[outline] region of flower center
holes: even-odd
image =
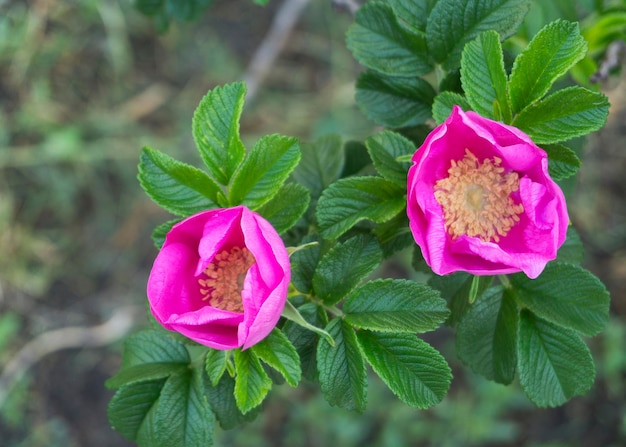
[[[438,180],[435,184],[435,198],[442,208],[446,231],[454,238],[464,235],[472,237],[477,237],[486,242],[491,241],[499,242],[500,237],[506,236],[516,223],[520,221],[519,214],[523,213],[524,209],[522,204],[516,204],[510,195],[519,189],[519,175],[514,172],[505,173],[505,168],[501,167],[502,160],[497,157],[486,159],[481,163],[473,153],[466,149],[464,158],[458,161],[452,160],[448,177]]]
[[[198,280],[203,301],[209,300],[209,304],[216,308],[233,312],[243,313],[242,293],[243,285],[246,274],[249,268],[256,262],[254,257],[250,251],[246,248],[235,247],[231,249],[222,251],[216,255],[214,259],[203,272],[205,277]]]

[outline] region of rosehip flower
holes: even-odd
[[[199,343],[220,350],[240,348],[246,349],[264,339],[277,324],[285,304],[290,278],[290,265],[288,253],[282,240],[270,223],[244,206],[204,211],[190,217],[173,226],[156,258],[148,280],[147,293],[151,310],[156,320],[167,329],[178,332]]]
[[[456,105],[447,120],[432,131],[412,158],[413,163],[408,174],[408,195],[407,211],[413,236],[428,264],[435,273],[442,275],[462,270],[477,275],[491,275],[524,272],[529,278],[536,278],[543,270],[547,262],[556,258],[557,250],[565,240],[569,220],[564,196],[560,188],[549,176],[547,154],[533,143],[529,137],[517,128],[484,118],[472,111],[464,112]]]

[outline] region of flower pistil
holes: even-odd
[[[464,158],[458,161],[452,160],[448,173],[448,177],[438,180],[435,184],[435,198],[442,208],[446,231],[454,238],[464,235],[480,238],[484,242],[493,241],[497,242],[509,232],[520,219],[518,215],[523,213],[524,209],[522,204],[516,204],[511,195],[515,191],[519,190],[520,181],[517,172],[506,172],[505,168],[501,166],[502,161],[499,157],[488,158],[481,162],[470,150],[466,148]]]

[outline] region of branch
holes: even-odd
[[[247,86],[246,102],[252,102],[258,92],[259,88],[269,73],[275,61],[287,42],[288,37],[307,4],[311,0],[285,0],[276,14],[269,30],[263,41],[256,51],[252,58],[244,75],[243,79]]]
[[[9,360],[0,377],[0,406],[1,408],[13,385],[35,364],[45,356],[56,351],[71,348],[98,347],[110,344],[126,335],[132,328],[137,309],[133,307],[125,307],[117,310],[109,320],[100,325],[88,327],[69,327],[53,330],[40,334],[25,345]]]
[[[618,40],[611,43],[607,48],[604,59],[602,60],[598,69],[589,80],[593,83],[607,80],[611,70],[620,66],[624,60],[626,55],[626,41]]]

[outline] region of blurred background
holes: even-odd
[[[141,12],[131,0],[0,0],[0,447],[132,446],[108,426],[105,408],[113,392],[104,388],[104,381],[119,369],[123,337],[145,325],[145,283],[156,251],[149,236],[155,226],[171,218],[144,195],[135,177],[140,148],[146,144],[193,164],[199,163],[190,133],[193,110],[208,89],[237,80],[248,80],[250,92],[241,123],[243,139],[249,144],[263,134],[280,133],[306,140],[334,132],[346,140],[366,138],[378,130],[362,116],[354,102],[354,82],[359,70],[343,40],[357,2],[322,0],[273,0],[263,7],[246,0],[193,1],[197,10],[148,17],[144,13],[162,1],[144,1]],[[598,369],[593,390],[557,409],[536,409],[515,384],[506,388],[470,374],[455,357],[453,337],[443,328],[430,340],[452,365],[455,376],[449,395],[435,408],[421,412],[401,404],[374,376],[370,379],[368,411],[361,415],[328,406],[315,385],[276,386],[258,419],[233,431],[215,430],[215,446],[550,446],[626,446],[626,92],[626,84],[618,65],[598,86],[613,102],[607,128],[577,145],[584,164],[579,176],[566,184],[571,216],[587,249],[584,266],[602,279],[612,293],[611,319],[604,333],[588,341]],[[610,7],[626,16],[626,1],[535,1],[528,18],[513,42],[522,45],[544,24],[559,16],[604,28],[602,13]],[[623,16],[610,39],[626,38]],[[609,42],[597,42],[589,47],[600,59]],[[262,44],[269,35],[270,52]]]

